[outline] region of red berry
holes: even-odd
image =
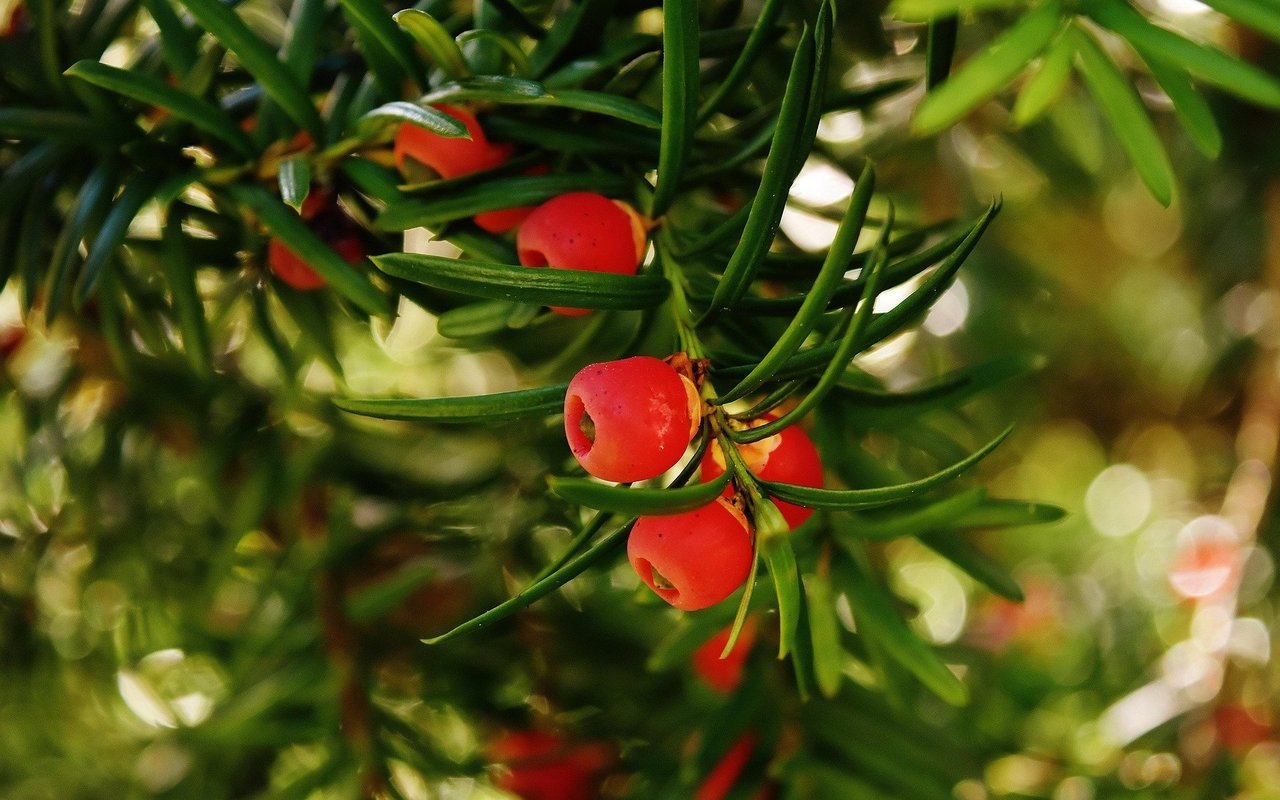
[[[512,230],[522,223],[533,210],[533,206],[520,206],[511,208],[482,212],[474,216],[473,220],[478,227],[490,233],[499,234]]]
[[[756,739],[755,734],[749,731],[741,736],[710,772],[699,786],[695,794],[695,800],[721,800],[729,794],[749,760],[755,747]]]
[[[504,233],[520,225],[534,210],[534,206],[519,206],[511,208],[483,212],[474,216],[473,220],[479,227],[488,232],[497,234]],[[545,165],[537,165],[524,171],[524,175],[537,175],[546,174],[551,170]]]
[[[822,463],[817,449],[806,433],[795,424],[785,428],[779,433],[757,442],[737,446],[739,451],[749,469],[762,480],[818,488],[822,488],[824,480]],[[725,471],[724,455],[718,443],[713,441],[701,461],[701,478],[704,482],[713,480]],[[790,527],[795,529],[812,515],[814,510],[775,499],[775,504]],[[777,418],[777,414],[770,414],[753,422],[752,428]]]
[[[621,360],[589,365],[577,373],[568,386],[564,405],[566,438],[574,455],[588,473],[604,480],[623,482],[644,480],[658,476],[676,464],[684,453],[699,424],[701,403],[694,385],[664,361],[649,356],[638,356]]]
[[[299,210],[299,214],[303,220],[310,221],[331,206],[331,199],[328,192],[320,189],[312,189],[304,199]]]
[[[331,242],[333,249],[349,264],[359,263],[365,256],[364,244],[358,235],[346,234]]]
[[[305,199],[298,214],[348,263],[355,264],[365,257],[364,245],[353,224],[332,201],[329,194],[322,190],[312,190]],[[268,241],[267,264],[280,280],[300,291],[316,290],[326,285],[325,280],[304,260],[279,239],[273,237]]]
[[[307,264],[304,260],[277,238],[271,238],[268,244],[267,263],[275,275],[286,284],[300,291],[318,290],[326,285],[326,281]]]
[[[1273,732],[1271,726],[1260,720],[1257,715],[1240,703],[1230,703],[1216,709],[1214,713],[1214,723],[1219,739],[1231,750],[1242,755],[1255,745],[1273,738]]]
[[[751,531],[743,512],[722,497],[712,503],[682,514],[641,517],[635,525],[628,539],[628,556],[631,564],[644,583],[675,608],[687,611],[703,609],[721,602],[741,586],[747,578],[754,557]]]
[[[310,291],[325,287],[326,281],[312,267],[279,239],[273,237],[268,244],[267,264],[279,279],[299,291]],[[347,263],[354,264],[362,260],[365,254],[363,244],[357,236],[346,235],[330,243],[333,248]]]
[[[733,691],[740,683],[743,669],[755,639],[756,631],[756,622],[749,616],[744,622],[734,647],[727,656],[721,659],[721,654],[730,637],[732,625],[727,626],[709,639],[693,653],[692,662],[695,670],[704,681],[719,692],[727,694]]]
[[[521,226],[517,238],[517,250],[521,265],[635,275],[647,248],[645,226],[638,214],[628,204],[589,192],[576,192],[559,196],[542,204],[531,213]],[[572,316],[587,314],[590,310],[552,307],[554,312]]]
[[[495,779],[498,787],[525,800],[589,800],[598,794],[598,774],[609,766],[614,756],[604,744],[575,744],[554,733],[535,731],[502,733],[490,746],[490,757],[508,768]]]
[[[489,142],[475,116],[465,109],[437,103],[433,107],[463,123],[472,139],[445,137],[412,124],[402,124],[397,133],[394,145],[394,155],[397,166],[402,172],[406,172],[406,161],[410,160],[427,166],[443,179],[451,179],[496,167],[509,158],[514,148],[510,144]]]

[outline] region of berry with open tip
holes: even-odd
[[[699,610],[717,604],[732,594],[746,581],[754,557],[751,529],[741,510],[722,497],[709,504],[681,514],[640,517],[628,537],[628,558],[641,580],[670,605],[685,611]]]
[[[757,476],[767,481],[817,488],[821,488],[824,482],[822,461],[816,447],[806,433],[798,425],[790,425],[778,433],[757,442],[739,445],[738,450],[748,468]],[[718,442],[712,442],[701,462],[701,480],[707,482],[719,477],[725,470],[725,459]],[[775,499],[776,505],[790,528],[795,529],[812,515],[812,509]],[[753,421],[752,428],[777,418],[775,413]]]
[[[564,405],[566,438],[575,457],[589,474],[605,480],[623,482],[645,480],[658,476],[676,464],[685,451],[700,422],[701,401],[693,383],[663,360],[647,356],[636,357],[589,365],[578,372],[569,384]]]
[[[517,250],[520,264],[528,266],[634,275],[645,255],[647,231],[645,222],[629,204],[590,192],[574,192],[555,197],[536,208],[522,224],[517,235]],[[552,307],[554,312],[570,316],[589,314],[589,309]]]
[[[535,206],[519,206],[482,212],[475,215],[473,219],[477,226],[488,232],[497,234],[504,233],[515,228],[524,222],[535,209]],[[523,171],[524,175],[533,176],[546,174],[551,170],[545,165],[537,165]]]

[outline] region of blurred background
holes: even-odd
[[[684,671],[644,669],[663,625],[624,564],[586,575],[511,625],[432,650],[416,642],[508,596],[565,545],[576,519],[548,524],[541,476],[564,461],[541,429],[484,431],[335,423],[321,398],[338,389],[323,352],[306,352],[304,333],[282,321],[282,337],[300,348],[299,383],[282,382],[271,343],[249,334],[252,308],[213,304],[232,332],[220,357],[235,360],[248,384],[228,380],[206,393],[191,392],[176,373],[130,376],[148,392],[129,391],[107,365],[112,342],[91,325],[65,317],[50,329],[22,317],[15,285],[0,293],[0,796],[16,799],[91,797],[350,797],[359,789],[343,748],[378,748],[395,794],[408,798],[507,797],[483,777],[493,732],[545,713],[617,749],[601,758],[645,763],[655,775],[678,773],[685,746],[679,733],[718,699]],[[1280,119],[1217,95],[1212,101],[1227,144],[1216,163],[1199,156],[1167,113],[1155,115],[1180,174],[1177,199],[1164,209],[1143,188],[1080,86],[1073,84],[1043,122],[1015,131],[992,103],[937,140],[904,142],[899,133],[919,93],[824,118],[818,148],[795,185],[782,232],[802,250],[826,247],[861,153],[877,157],[884,189],[906,213],[926,222],[968,215],[1001,193],[1002,216],[923,324],[864,355],[859,364],[895,389],[997,354],[1037,357],[1035,376],[1001,386],[964,412],[997,423],[1018,422],[1016,437],[982,468],[992,495],[1054,502],[1071,514],[1052,526],[980,535],[976,542],[1023,585],[1026,603],[999,600],[913,539],[886,548],[886,575],[913,607],[913,627],[958,663],[974,699],[968,709],[916,708],[919,715],[965,735],[982,766],[954,787],[956,798],[1280,798],[1280,742],[1276,736],[1274,489],[1280,404]],[[482,394],[516,388],[552,368],[440,337],[431,315],[405,301],[394,324],[338,320],[331,345],[353,395]],[[1276,69],[1277,51],[1193,0],[1158,0],[1163,19]],[[270,511],[272,495],[303,486],[316,466],[350,479],[345,488]],[[328,510],[337,547],[284,547],[285,530],[307,543],[318,505]],[[661,797],[660,783],[616,778],[605,794]],[[917,29],[890,30],[897,53],[918,51]],[[990,38],[980,24],[961,29],[962,55]],[[379,641],[376,658],[355,657],[354,639]],[[349,696],[354,683],[375,686],[370,703]],[[358,732],[375,724],[389,732],[371,742]],[[356,737],[338,745],[328,733],[340,726]],[[1160,108],[1158,89],[1140,84],[1145,99]]]

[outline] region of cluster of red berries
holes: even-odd
[[[574,455],[587,473],[608,481],[627,482],[655,478],[673,467],[684,454],[700,426],[702,402],[694,382],[669,361],[641,356],[586,366],[569,383],[564,405],[566,438]],[[754,558],[752,528],[733,489],[727,486],[724,496],[707,505],[681,514],[640,517],[628,538],[628,556],[635,571],[654,592],[676,608],[692,611],[708,607],[725,599],[744,583]],[[739,449],[745,464],[760,479],[821,487],[824,473],[816,448],[802,429],[791,425],[779,433]],[[702,481],[712,481],[725,471],[725,458],[714,442],[700,465]],[[781,512],[791,528],[803,523],[813,511],[792,504],[778,503]]]
[[[648,223],[627,203],[590,192],[575,192],[557,196],[537,207],[523,206],[483,212],[474,216],[475,225],[491,233],[502,234],[518,227],[516,243],[520,263],[525,266],[594,271],[635,275],[647,249]],[[408,180],[431,176],[449,180],[500,167],[515,153],[513,144],[489,140],[475,115],[466,109],[441,103],[433,107],[463,123],[470,138],[448,138],[411,124],[400,125],[392,148],[396,165]],[[298,289],[314,289],[324,285],[323,279],[285,246],[273,238],[267,264],[281,279]],[[364,257],[363,248],[340,249],[344,242],[319,229],[321,236],[351,262]],[[573,316],[589,313],[587,309],[552,307],[556,313]],[[530,175],[547,173],[547,167],[538,165],[524,171]],[[301,216],[310,221],[306,204]],[[315,205],[311,213],[313,217],[322,206]],[[322,203],[330,199],[322,194]]]
[[[537,207],[524,206],[479,213],[472,220],[489,233],[505,233],[518,227],[516,245],[521,265],[635,275],[646,251],[647,225],[631,205],[590,192],[575,192],[558,196]],[[394,147],[396,164],[407,177],[422,176],[425,167],[441,178],[450,179],[500,167],[514,154],[514,145],[490,141],[474,115],[464,108],[441,104],[433,106],[464,124],[471,139],[447,138],[408,123],[399,128]],[[585,309],[553,308],[558,314],[577,315],[588,313]],[[524,174],[543,174],[549,170],[543,165],[527,169]]]

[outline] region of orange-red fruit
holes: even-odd
[[[575,457],[589,474],[605,480],[623,482],[644,480],[658,476],[676,464],[685,451],[700,421],[700,401],[695,386],[664,361],[648,356],[637,357],[589,365],[578,372],[569,384],[564,405],[566,438]]]
[[[746,765],[749,761],[756,744],[755,734],[749,731],[741,736],[710,772],[699,786],[695,794],[695,800],[723,800],[733,788]]]
[[[643,259],[646,246],[646,229],[638,214],[628,205],[591,192],[575,192],[558,196],[537,207],[522,224],[517,236],[518,257],[522,265],[634,275]],[[554,312],[572,316],[590,313],[585,309],[552,307]]]
[[[525,221],[534,210],[535,206],[519,206],[511,208],[482,212],[473,216],[473,221],[481,228],[489,233],[501,234],[513,229]],[[525,170],[523,174],[531,176],[546,174],[551,170],[545,165],[538,165]]]
[[[809,436],[796,424],[785,428],[779,433],[758,442],[739,446],[739,451],[749,469],[762,480],[817,488],[821,488],[824,482],[823,469],[819,453]],[[707,482],[719,477],[725,470],[724,455],[717,441],[713,442],[704,455],[700,468],[702,481]],[[812,509],[775,499],[775,504],[790,527],[795,529],[812,515]],[[770,414],[755,423],[760,424],[777,418],[776,414]]]
[[[1242,755],[1255,745],[1273,738],[1272,727],[1260,721],[1245,707],[1238,703],[1231,703],[1217,708],[1214,713],[1214,725],[1219,738],[1230,750]]]
[[[509,143],[493,143],[488,140],[474,115],[462,108],[436,103],[433,107],[463,123],[471,139],[445,137],[412,124],[402,124],[397,133],[394,145],[394,156],[398,168],[403,172],[408,158],[427,166],[442,178],[449,179],[496,167],[509,158],[514,148]]]
[[[522,223],[533,210],[533,206],[520,206],[511,208],[482,212],[474,216],[473,220],[478,227],[490,233],[499,234],[512,230]]]
[[[413,125],[402,125],[397,134],[394,147],[395,161],[402,172],[406,172],[406,161],[410,160],[423,164],[445,179],[455,178],[498,167],[509,159],[515,150],[511,143],[498,143],[489,141],[475,116],[465,109],[438,103],[435,108],[464,123],[470,136],[470,140],[444,137]],[[534,209],[531,205],[483,212],[474,216],[473,221],[485,231],[496,234],[505,233],[522,223]],[[544,164],[525,170],[526,175],[544,174],[550,170]]]
[[[741,511],[723,498],[717,498],[713,503],[681,514],[641,517],[635,525],[628,538],[628,557],[637,574],[646,585],[675,608],[687,611],[703,609],[721,602],[741,586],[747,578],[753,559],[752,537],[748,523]]]
[[[613,757],[608,747],[602,744],[575,744],[553,733],[538,731],[519,731],[501,734],[490,746],[490,757],[508,767],[495,781],[500,788],[525,800],[589,800],[598,794],[598,774],[608,767]]]
[[[721,654],[732,632],[732,625],[727,626],[702,644],[693,654],[692,663],[697,674],[714,689],[725,694],[731,693],[741,681],[743,669],[750,652],[756,636],[756,624],[754,618],[748,617],[744,622],[734,647],[727,656],[721,659]]]
[[[363,243],[350,222],[330,201],[328,194],[322,191],[312,191],[303,202],[299,214],[305,221],[314,222],[312,226],[345,261],[353,264],[363,260],[365,253]],[[268,241],[267,264],[278,278],[299,291],[309,291],[321,288],[327,283],[309,264],[279,239],[273,237]]]

